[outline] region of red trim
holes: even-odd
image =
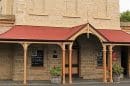
[[[69,39],[73,36],[75,35],[81,30],[88,25],[86,24],[84,24],[79,26],[73,27],[71,28],[81,28],[78,30],[73,34],[69,37],[66,39]]]

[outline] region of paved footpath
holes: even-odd
[[[105,83],[91,82],[83,82],[85,83],[81,82],[82,83],[78,82],[80,83],[76,83],[69,85],[71,84],[60,85],[62,84],[53,84],[49,83],[37,82],[33,83],[35,82],[33,82],[27,85],[23,85],[22,83],[18,83],[6,82],[0,82],[0,86],[130,86],[130,80],[128,81],[127,81],[119,83],[112,83],[114,84],[109,83],[103,84]]]
[[[116,83],[110,84],[96,83],[83,83],[71,84],[72,85],[68,84],[64,85],[58,84],[36,84],[26,85],[29,86],[130,86],[130,82],[126,83]],[[23,86],[22,84],[21,86]]]
[[[74,84],[68,85],[70,84],[62,85],[53,84],[49,85],[51,84],[46,85],[48,84],[45,85],[41,84],[43,85],[38,84],[40,85],[36,84],[38,85],[27,85],[30,86],[130,86],[130,83],[120,83],[108,84],[100,84],[102,83],[98,84],[93,83],[95,84],[90,83],[92,84],[87,84],[83,83],[85,84]]]
[[[34,84],[28,85],[24,85],[20,84],[22,85],[19,84],[15,85],[17,84],[13,85],[9,84],[8,85],[4,84],[1,84],[0,86],[130,86],[130,83],[121,83],[119,84],[73,84],[71,85],[67,84],[69,85],[65,84],[67,85],[63,85],[49,84],[38,84],[32,85]]]
[[[63,85],[66,86],[130,86],[130,83],[115,83],[113,84],[79,84],[67,85]]]

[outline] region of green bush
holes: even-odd
[[[122,13],[121,13],[120,17],[120,21],[123,22],[130,22],[130,10],[128,10],[126,11]]]
[[[113,75],[120,76],[124,71],[123,67],[121,67],[121,65],[117,63],[115,63],[112,68],[113,72]]]
[[[54,67],[52,68],[51,68],[50,72],[51,76],[60,76],[61,74],[61,67]]]

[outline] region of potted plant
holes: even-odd
[[[121,65],[119,63],[115,63],[112,68],[113,72],[113,81],[116,82],[120,82],[120,77],[124,70],[122,66],[121,68]]]
[[[52,67],[50,71],[51,77],[51,83],[61,83],[61,67],[54,67],[53,68]]]

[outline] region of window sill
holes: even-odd
[[[39,13],[31,12],[33,13],[29,13],[29,15],[36,16],[48,16],[48,14],[46,13]]]
[[[111,17],[94,17],[94,19],[106,20],[111,20]]]
[[[45,67],[32,67],[31,65],[30,69],[35,69],[33,70],[37,69],[35,70],[40,69],[45,69]]]
[[[80,16],[76,15],[65,15],[62,17],[71,18],[80,18]]]
[[[103,69],[103,66],[97,66],[96,69]],[[108,70],[108,67],[105,68]]]
[[[103,66],[97,66],[96,69],[103,69]]]

